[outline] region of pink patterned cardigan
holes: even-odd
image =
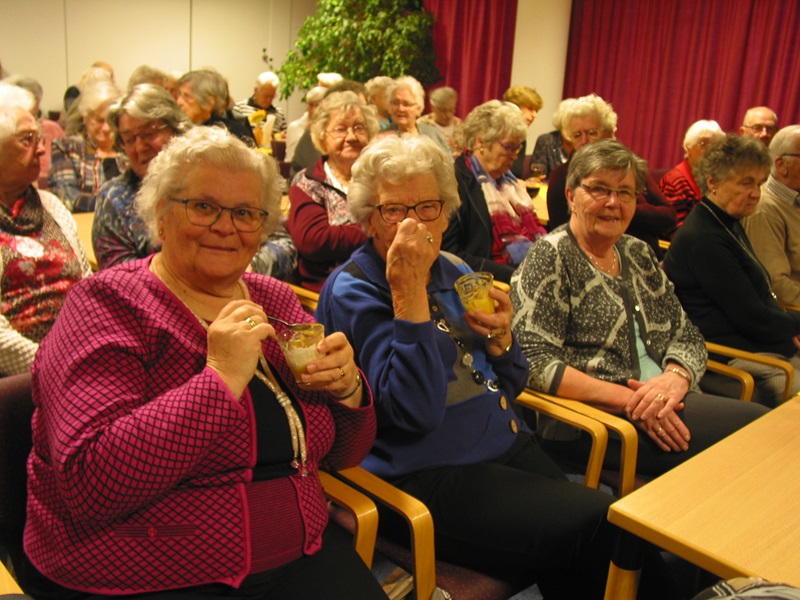
[[[256,439],[251,398],[247,390],[238,402],[214,372],[205,367],[206,332],[183,304],[148,269],[150,257],[98,273],[73,287],[50,334],[44,339],[33,366],[34,404],[33,451],[29,461],[29,496],[24,548],[34,565],[51,580],[71,589],[104,594],[138,593],[217,582],[238,586],[251,569],[250,506],[256,484],[250,484],[256,457]],[[319,549],[328,518],[326,503],[316,471],[318,466],[336,469],[358,464],[371,447],[376,432],[373,405],[357,409],[346,408],[326,394],[303,391],[296,385],[275,341],[265,341],[265,355],[302,406],[308,436],[308,459],[312,474],[259,482],[258,513],[272,519],[272,535],[254,542],[281,547],[282,517],[286,510],[300,511],[305,538],[297,553],[312,554]],[[246,274],[244,278],[252,297],[268,313],[295,322],[314,320],[303,310],[289,286],[265,276]]]

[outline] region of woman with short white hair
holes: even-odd
[[[382,135],[397,135],[403,137],[422,135],[432,138],[443,150],[450,154],[450,146],[442,133],[434,126],[417,122],[424,109],[425,95],[424,89],[418,80],[410,76],[402,76],[395,79],[393,83],[387,87],[387,97],[389,104],[389,110],[392,122]]]
[[[2,170],[0,181],[0,316],[0,377],[28,372],[41,341],[50,330],[60,310],[67,292],[77,281],[92,273],[77,234],[77,226],[62,202],[50,192],[38,190],[32,185],[38,178],[40,158],[44,152],[44,141],[36,120],[31,112],[35,103],[34,97],[27,90],[0,82],[0,163]]]
[[[77,110],[80,115],[79,131],[53,142],[50,168],[48,177],[52,191],[59,196],[71,212],[94,212],[98,193],[103,184],[123,172],[127,166],[126,156],[116,150],[114,133],[106,121],[106,113],[110,105],[120,97],[120,92],[113,83],[101,80],[85,87],[79,96]]]
[[[694,123],[687,129],[683,143],[685,153],[683,161],[665,174],[659,182],[659,188],[666,199],[675,208],[677,219],[677,227],[681,226],[690,212],[702,199],[702,192],[694,174],[694,170],[698,162],[712,142],[716,141],[724,137],[724,133],[716,121],[708,120],[701,120]]]
[[[432,112],[417,119],[417,125],[430,125],[439,129],[447,141],[454,159],[464,151],[465,143],[463,121],[455,115],[455,110],[458,100],[458,93],[451,87],[445,86],[437,88],[431,92],[429,100]]]

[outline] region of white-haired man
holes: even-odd
[[[715,140],[725,136],[717,121],[701,120],[694,123],[687,129],[683,142],[685,154],[683,161],[665,174],[659,182],[659,187],[666,200],[671,203],[675,210],[677,219],[677,227],[681,226],[688,215],[694,207],[702,198],[702,193],[694,175],[694,169],[698,161],[705,153],[708,146]]]
[[[254,94],[249,98],[238,101],[233,108],[234,116],[247,118],[253,113],[260,110],[265,110],[268,115],[275,115],[275,122],[273,126],[273,132],[284,132],[287,127],[285,115],[282,109],[273,104],[274,99],[280,84],[280,79],[275,73],[268,71],[260,74],[257,78],[254,87]]]
[[[772,290],[782,304],[800,306],[800,125],[794,124],[783,128],[775,134],[769,146],[772,163],[771,173],[761,190],[761,199],[754,214],[744,219],[743,224],[757,257],[769,272]]]

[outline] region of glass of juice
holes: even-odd
[[[455,288],[461,299],[466,311],[475,310],[491,314],[495,312],[494,300],[489,295],[489,291],[493,286],[493,274],[486,272],[474,272],[462,276],[457,279],[455,283]]]

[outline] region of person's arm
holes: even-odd
[[[28,372],[39,347],[37,343],[19,333],[4,316],[0,314],[0,376],[6,376]]]
[[[675,211],[678,226],[682,225],[689,213],[698,201],[688,181],[682,175],[669,172],[663,176],[659,183],[659,187],[662,194],[666,201],[670,203]]]
[[[690,255],[697,258],[689,262],[688,267],[706,295],[727,317],[732,326],[742,335],[758,342],[773,344],[785,342],[800,332],[800,313],[782,310],[775,302],[765,301],[743,269],[739,257],[741,252],[732,240],[706,236],[699,237],[691,241]]]
[[[329,224],[327,212],[325,206],[316,202],[297,185],[293,185],[289,191],[291,207],[287,227],[300,255],[314,262],[342,262],[348,258],[354,250],[363,245],[367,238],[361,225],[353,224],[334,226]]]
[[[291,276],[297,266],[298,258],[298,252],[291,237],[283,224],[279,224],[275,230],[261,246],[251,261],[251,265],[254,272],[271,276],[277,279],[286,280]]]
[[[73,145],[70,138],[53,141],[50,170],[48,176],[51,189],[63,202],[66,207],[73,213],[77,207],[94,207],[95,197],[95,191],[84,191],[84,182],[80,181],[79,172],[80,166],[81,156],[76,152],[69,151]],[[89,169],[91,176],[98,167],[94,166]]]
[[[556,227],[569,221],[570,216],[568,204],[565,191],[566,187],[566,180],[568,169],[568,163],[555,168],[551,174],[547,194],[548,224],[548,229],[552,231]]]
[[[186,312],[173,309],[168,316],[147,306],[123,298],[99,275],[82,282],[71,289],[58,320],[40,348],[34,368],[34,396],[40,416],[48,430],[59,432],[47,438],[48,451],[63,500],[75,518],[103,522],[111,521],[145,506],[176,487],[185,478],[221,468],[233,471],[247,467],[247,457],[211,465],[207,458],[220,439],[247,418],[246,410],[216,373],[205,365],[205,332],[188,326],[180,340],[154,334],[159,319],[187,319]],[[170,379],[183,370],[187,377],[179,385]],[[183,345],[182,349],[172,348],[172,357],[161,354],[170,344]],[[142,453],[161,448],[160,460]],[[180,353],[185,362],[181,366],[175,353]],[[167,373],[165,363],[175,361]]]
[[[762,198],[762,204],[753,215],[743,220],[743,225],[756,254],[770,275],[773,290],[781,303],[794,306],[800,306],[800,283],[791,277],[793,271],[787,246],[787,240],[790,234],[786,221],[782,219],[778,211],[769,206],[763,204]],[[799,236],[800,232],[791,232]]]

